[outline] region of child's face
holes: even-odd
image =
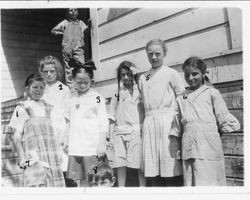
[[[27,92],[29,96],[32,100],[39,101],[40,99],[43,95],[45,87],[44,82],[39,81],[35,81],[27,88]]]
[[[69,10],[68,8],[68,12],[67,10],[69,18],[73,20],[76,20],[78,16],[78,9],[74,8],[70,8]]]
[[[120,75],[121,77],[121,79],[125,86],[129,87],[130,85],[131,87],[132,80],[133,82],[130,72],[129,74],[129,70],[125,69],[121,69]]]
[[[56,82],[57,77],[57,73],[54,65],[52,64],[47,64],[49,65],[44,65],[42,71],[43,78],[44,78],[47,84],[54,84],[52,83]]]
[[[76,88],[78,92],[78,93],[82,94],[87,92],[90,89],[92,81],[89,76],[88,74],[83,71],[80,71],[82,72],[76,74],[75,81]]]
[[[147,49],[147,55],[150,63],[152,67],[153,68],[157,68],[162,66],[163,64],[164,59],[165,55],[163,50],[161,46],[156,44],[154,44],[150,45]]]
[[[194,90],[199,88],[202,84],[203,75],[202,74],[200,70],[191,66],[187,66],[187,68],[186,66],[184,70],[185,78],[186,82],[189,84],[192,89],[194,89]]]
[[[114,176],[112,180],[107,179],[101,180],[103,179],[100,179],[96,182],[93,184],[92,183],[92,187],[113,187],[113,186],[115,182],[115,178]]]

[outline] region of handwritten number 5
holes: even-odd
[[[97,99],[97,103],[100,103],[101,102],[100,97],[101,96],[97,96],[96,99]]]
[[[149,73],[146,77],[146,81],[148,81],[150,79],[150,75]]]

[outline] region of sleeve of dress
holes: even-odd
[[[70,90],[66,85],[65,88],[64,101],[63,99],[64,103],[63,101],[64,111],[64,115],[66,119],[69,119],[69,104],[71,96],[71,94]]]
[[[84,32],[84,31],[87,27],[87,25],[81,20],[79,20],[79,23],[82,29],[82,32]]]
[[[143,74],[139,76],[138,87],[140,94],[142,90],[142,80],[144,75]]]
[[[184,82],[183,81],[180,75],[177,71],[173,71],[171,78],[171,83],[174,91],[176,95],[177,96],[184,92],[185,90]]]
[[[115,93],[116,96],[114,96],[111,98],[110,107],[108,115],[108,118],[114,121],[115,121],[115,113],[117,102],[117,95],[118,95],[116,91],[116,95]]]
[[[69,99],[67,104],[66,102],[64,105],[64,118],[68,120],[70,120],[70,101]]]
[[[176,136],[177,137],[181,137],[182,135],[182,129],[181,118],[181,114],[179,105],[178,100],[175,104],[174,115],[173,119],[172,126],[170,133],[170,135]]]
[[[26,120],[30,118],[26,112],[24,108],[18,105],[15,109],[13,113],[8,126],[14,129],[19,132],[23,132],[24,128],[24,124]]]
[[[108,115],[106,109],[105,99],[102,97],[100,97],[100,102],[98,103],[99,105],[97,117],[98,117],[99,126],[99,130],[101,130],[101,132],[106,133],[109,131],[109,126]]]
[[[51,33],[55,35],[62,35],[64,32],[67,22],[67,20],[64,20],[57,25],[51,30]]]
[[[212,100],[214,113],[217,121],[219,131],[223,133],[235,131],[240,129],[240,125],[238,119],[237,121],[236,117],[231,114],[228,109],[225,102],[220,93],[217,89],[213,89],[212,92]]]

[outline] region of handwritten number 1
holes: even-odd
[[[101,96],[97,96],[96,99],[97,99],[97,103],[100,103],[101,102],[100,97]]]
[[[16,117],[19,117],[18,112],[17,110],[16,113]]]

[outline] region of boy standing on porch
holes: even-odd
[[[74,8],[69,8],[66,13],[67,19],[65,19],[57,25],[52,29],[51,33],[56,36],[59,35],[63,35],[62,42],[62,52],[65,68],[65,73],[66,83],[72,90],[73,86],[72,73],[72,68],[71,68],[68,60],[73,59],[80,62],[80,63],[84,64],[85,60],[84,55],[84,50],[85,46],[84,41],[84,32],[88,29],[86,28],[91,28],[91,21],[89,18],[87,26],[83,21],[78,19],[78,9]]]

